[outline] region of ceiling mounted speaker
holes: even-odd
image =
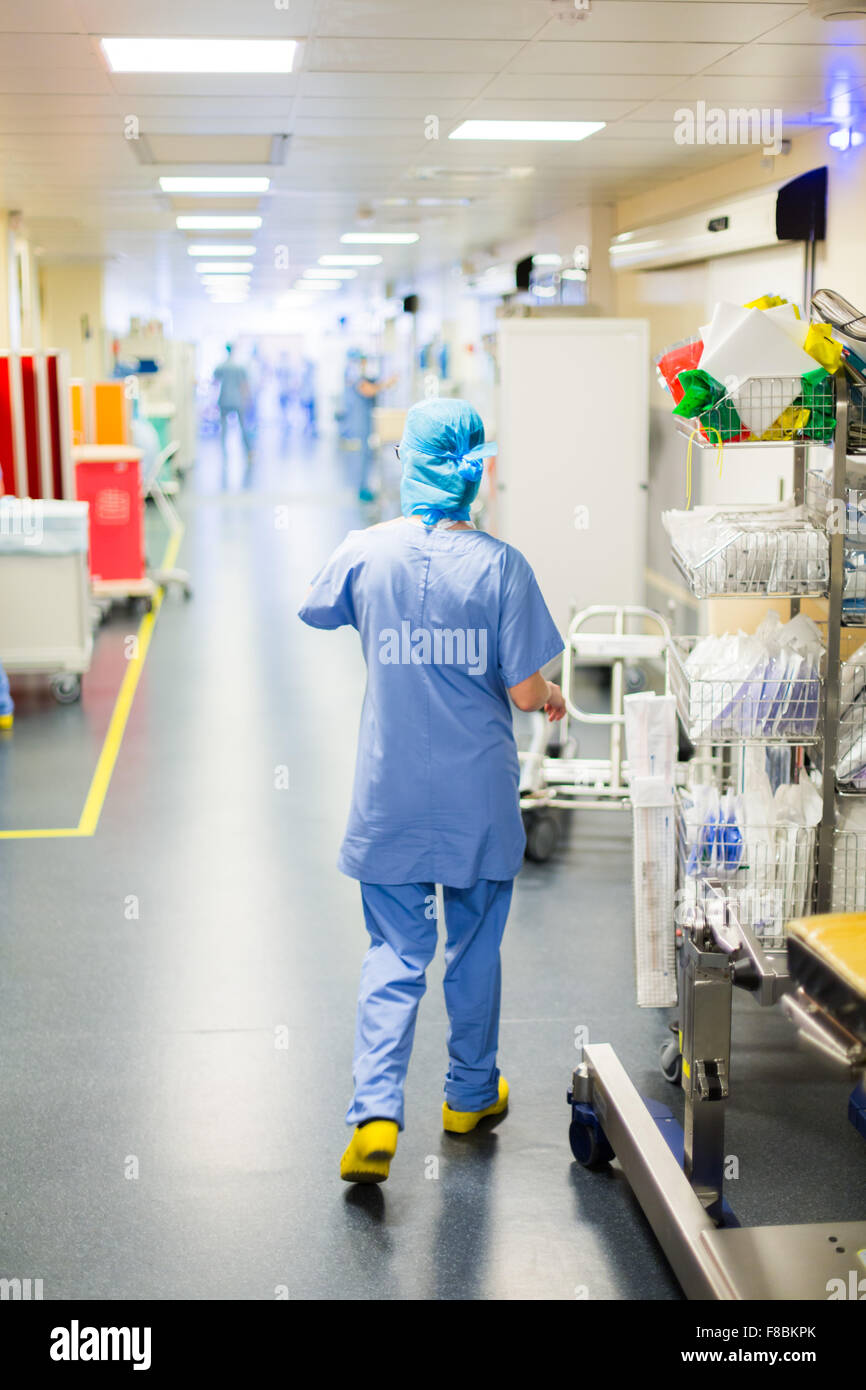
[[[816,17],[829,21],[856,21],[866,19],[866,0],[809,0],[808,7],[810,13]]]

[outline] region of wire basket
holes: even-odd
[[[704,448],[717,448],[720,442],[727,446],[787,445],[800,442],[831,444],[835,434],[835,388],[832,376],[825,376],[821,381],[811,382],[801,377],[753,377],[726,383],[727,393],[712,406],[691,420],[675,417],[682,433],[695,434],[695,443]]]
[[[831,480],[825,474],[817,470],[810,470],[806,479],[805,505],[819,526],[833,530],[844,529],[845,538],[866,544],[866,483],[861,479],[861,485],[856,485],[849,480],[842,497],[833,505]]]
[[[678,922],[686,922],[695,906],[705,901],[708,879],[720,885],[727,904],[739,921],[751,928],[766,950],[784,950],[787,922],[814,912],[817,851],[817,829],[792,826],[742,826],[740,843],[720,848],[708,843],[708,836],[689,826],[685,802],[681,796],[678,807],[677,836],[678,889],[676,914]]]
[[[849,387],[849,416],[847,446],[847,453],[852,454],[866,453],[866,386],[854,384]]]
[[[832,900],[832,911],[837,912],[866,912],[866,832],[848,831],[837,831],[835,835]]]
[[[699,559],[689,559],[673,541],[672,557],[694,597],[703,598],[733,595],[790,596],[804,595],[825,596],[829,580],[829,548],[826,534],[810,521],[793,522],[781,527],[774,527],[755,519],[729,514],[720,528],[718,543]]]
[[[803,746],[817,741],[822,702],[822,681],[820,677],[773,679],[771,672],[747,679],[700,679],[693,676],[685,662],[700,638],[695,637],[671,638],[668,648],[668,675],[671,691],[675,696],[681,724],[692,743],[759,743]]]
[[[836,779],[838,784],[851,791],[866,792],[866,667],[846,661],[843,667],[843,702],[839,725],[836,765]],[[858,696],[845,702],[846,687],[849,694]]]

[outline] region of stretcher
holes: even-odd
[[[685,1115],[682,1129],[667,1107],[641,1098],[610,1045],[586,1045],[567,1097],[572,1111],[570,1138],[573,1156],[586,1167],[602,1166],[616,1156],[688,1298],[700,1300],[823,1300],[866,1296],[866,1220],[741,1228],[723,1193],[725,1103],[729,1095],[732,988],[743,987],[764,1004],[779,1002],[803,1039],[857,1082],[849,1104],[849,1119],[866,1136],[866,914],[823,915],[789,923],[787,958],[765,952],[719,891],[699,906],[683,931],[681,971],[681,1049]]]
[[[568,713],[558,726],[558,742],[549,745],[549,724],[543,712],[534,716],[531,748],[521,754],[520,804],[527,836],[527,857],[540,862],[550,857],[558,837],[556,810],[623,810],[631,805],[623,743],[625,717],[623,699],[629,688],[638,689],[643,680],[642,663],[664,663],[671,632],[661,615],[641,606],[594,605],[576,613],[570,624],[563,653],[560,682]],[[574,671],[581,666],[610,666],[610,710],[589,712],[577,704],[574,692]],[[565,755],[576,745],[570,725],[606,727],[609,731],[608,758],[588,759]],[[606,624],[604,630],[593,630],[593,624]]]

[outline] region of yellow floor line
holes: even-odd
[[[95,833],[114,771],[136,690],[144,664],[154,627],[164,596],[164,589],[160,588],[156,591],[152,608],[143,618],[139,626],[136,656],[129,660],[115,703],[78,826],[66,828],[0,831],[0,840],[17,839],[90,837]],[[182,528],[170,537],[160,568],[166,570],[174,567],[183,535]]]

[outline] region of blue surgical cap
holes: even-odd
[[[496,453],[496,444],[485,444],[484,426],[480,416],[467,401],[437,398],[416,404],[409,410],[400,447],[400,457],[403,471],[401,485],[401,509],[404,516],[419,515],[427,526],[443,519],[468,520],[471,503],[477,494],[483,472],[484,458]]]

